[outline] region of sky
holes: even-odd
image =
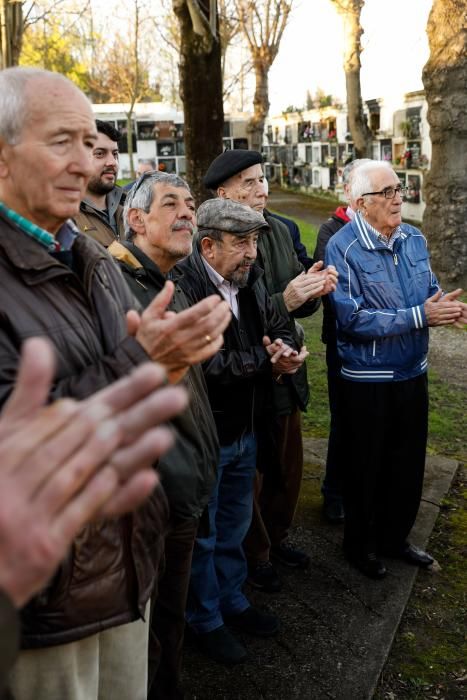
[[[318,87],[344,101],[346,96],[342,48],[343,41],[342,22],[331,0],[295,0],[295,5],[283,36],[278,55],[271,69],[269,82],[270,116],[279,114],[290,105],[304,106],[307,88],[314,94]],[[422,69],[429,56],[428,42],[425,31],[432,0],[366,0],[361,17],[364,33],[362,37],[363,52],[361,56],[361,80],[362,96],[364,100],[382,97],[396,97],[406,92],[422,89]]]

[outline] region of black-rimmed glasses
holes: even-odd
[[[132,187],[128,195],[131,196],[131,201],[144,181],[155,174],[161,172],[157,170],[151,170],[145,172],[141,175],[139,177],[135,182]]]
[[[399,193],[403,198],[407,194],[408,188],[406,187],[399,186],[397,187],[387,187],[380,191],[364,193],[360,196],[377,195],[383,195],[387,199],[393,199]]]

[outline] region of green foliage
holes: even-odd
[[[72,80],[80,88],[86,90],[89,78],[88,68],[76,56],[74,52],[74,38],[72,34],[64,32],[62,27],[57,20],[52,19],[46,22],[31,25],[24,34],[20,62],[21,66],[37,67],[58,72]]]

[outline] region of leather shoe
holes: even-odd
[[[231,633],[224,625],[209,632],[200,634],[196,633],[194,635],[195,642],[198,648],[207,656],[217,662],[231,665],[241,663],[245,661],[247,657],[247,652],[245,648]]]
[[[375,579],[380,579],[384,578],[387,572],[385,565],[379,560],[377,558],[375,552],[358,554],[346,552],[344,553],[348,561],[367,577]]]
[[[304,551],[295,547],[288,541],[285,541],[271,548],[271,555],[282,564],[288,567],[293,568],[307,569],[310,563],[310,556]]]
[[[280,624],[278,617],[274,615],[266,613],[250,605],[247,609],[238,614],[228,616],[224,616],[225,623],[236,631],[249,634],[253,636],[264,637],[274,636],[279,630]]]
[[[279,577],[271,562],[267,561],[268,562],[261,562],[249,568],[249,571],[247,581],[252,587],[266,593],[272,593],[279,592],[282,587]]]
[[[394,556],[401,559],[410,564],[423,568],[427,568],[433,564],[434,559],[431,555],[412,544],[408,543],[403,549],[393,555]]]
[[[323,513],[325,518],[329,523],[334,524],[341,524],[344,522],[345,516],[344,510],[342,502],[337,500],[333,500],[327,501],[325,500],[323,504]]]

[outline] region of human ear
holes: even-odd
[[[131,229],[137,234],[141,235],[145,233],[146,229],[143,216],[143,212],[139,209],[135,208],[130,208],[128,212],[128,223]]]

